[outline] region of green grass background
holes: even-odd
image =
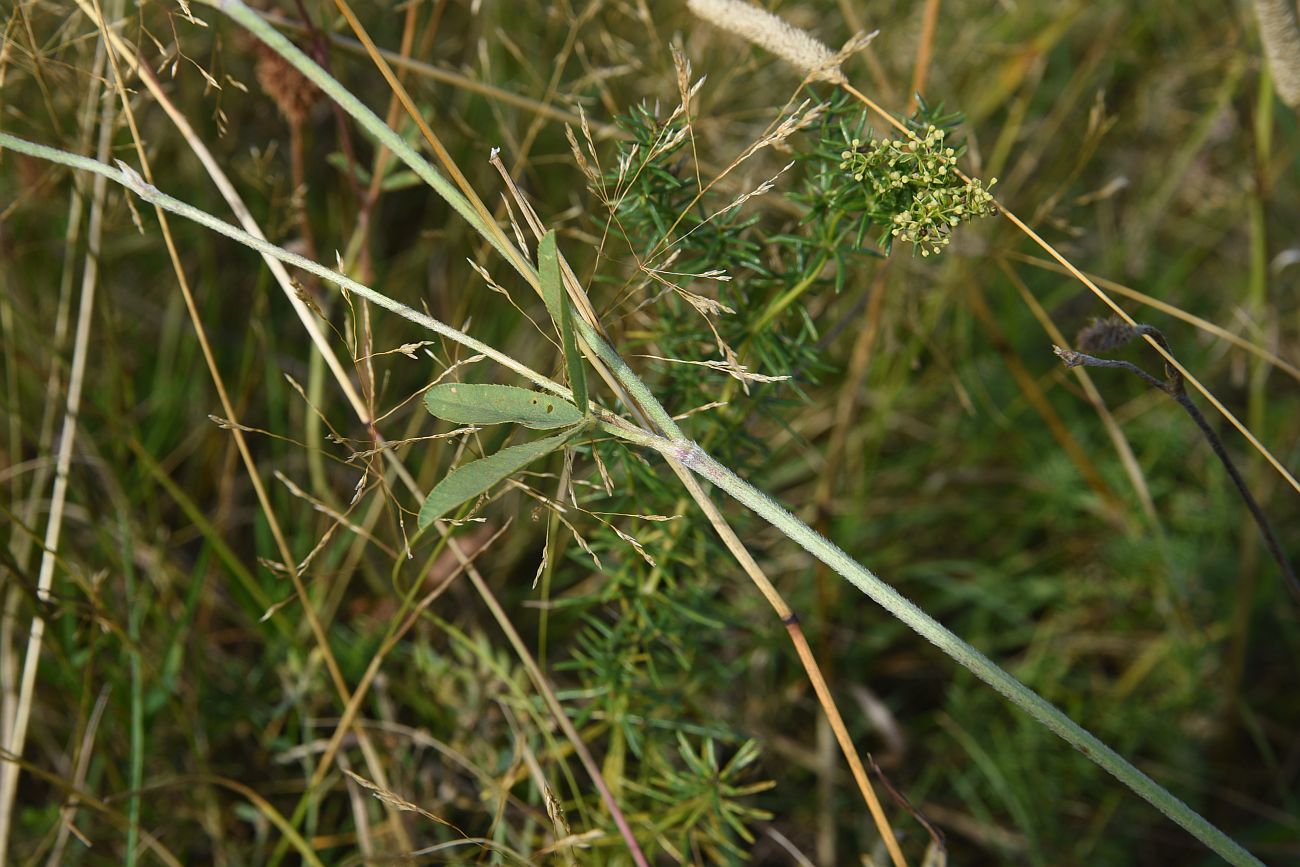
[[[608,329],[675,413],[726,394],[725,425],[692,416],[687,432],[730,432],[741,473],[821,527],[845,549],[1271,863],[1300,860],[1298,611],[1221,467],[1177,406],[1116,371],[1092,374],[1136,454],[1156,511],[1147,516],[1103,426],[1015,287],[1019,280],[1068,337],[1103,308],[1082,286],[1026,258],[1039,255],[1002,220],[965,227],[942,258],[859,262],[841,290],[812,292],[777,326],[816,363],[794,386],[728,387],[725,375],[636,358],[684,322],[697,359],[710,355],[708,331],[638,282],[627,243],[594,253],[610,214],[584,186],[559,121],[416,72],[406,84],[489,206],[502,188],[486,157],[495,146],[584,279]],[[221,412],[151,212],[138,233],[121,191],[109,192],[88,369],[54,587],[9,851],[13,863],[122,864],[128,811],[182,863],[259,864],[273,860],[280,834],[254,800],[211,779],[234,779],[289,815],[341,708],[296,601],[262,621],[267,605],[293,596],[289,581],[258,563],[276,552]],[[942,3],[925,97],[966,114],[967,164],[1081,268],[1137,289],[1292,361],[1297,358],[1300,201],[1296,115],[1272,97],[1248,5],[1201,2],[947,2]],[[620,495],[591,509],[686,516],[670,523],[609,517],[658,561],[654,567],[590,516],[567,516],[600,557],[600,569],[535,500],[510,492],[482,512],[493,529],[514,521],[478,564],[547,669],[647,850],[661,863],[738,860],[723,838],[757,863],[797,863],[778,836],[816,863],[887,863],[781,627],[660,465],[609,452]],[[859,746],[945,839],[951,864],[1213,864],[1201,846],[759,522],[728,506],[740,532],[801,616]],[[331,771],[299,828],[327,864],[475,836],[544,862],[627,863],[616,835],[481,601],[457,581],[389,655],[363,706],[390,789],[460,830],[405,812],[403,842],[378,802]],[[798,92],[798,76],[768,55],[689,17],[681,3],[423,2],[415,42],[430,33],[420,60],[605,125],[643,102],[666,114],[679,102],[669,46],[677,42],[706,81],[695,103],[692,166],[708,178],[739,154]],[[0,502],[4,510],[4,686],[13,685],[30,625],[49,485],[31,486],[53,454],[72,346],[57,330],[62,268],[81,270],[85,243],[65,249],[70,173],[7,153],[0,162]],[[325,441],[286,375],[309,388],[319,371],[301,327],[254,253],[179,220],[172,226],[225,382],[251,436],[255,457],[295,556],[304,557],[337,522],[272,478],[273,471],[342,509],[362,473],[348,446]],[[186,24],[170,4],[147,4],[124,25],[183,109],[278,244],[298,238],[286,125],[256,81],[254,45],[209,9],[206,29]],[[383,194],[366,235],[375,287],[554,374],[561,356],[465,263],[479,260],[538,323],[545,309],[432,193],[414,186]],[[401,555],[418,503],[395,484],[373,480],[350,515],[368,534],[338,528],[304,575],[345,679],[355,686],[433,553],[429,539]],[[75,150],[97,29],[67,5],[20,0],[0,7],[6,45],[0,123],[13,134]],[[1290,467],[1300,466],[1296,379],[1184,321],[1125,300],[1134,317],[1163,328],[1179,358]],[[920,38],[922,3],[772,3],[785,17],[837,45],[859,26],[882,29],[870,52],[845,66],[855,86],[902,113]],[[307,209],[323,262],[345,247],[358,219],[334,115],[318,104],[306,125]],[[392,440],[444,431],[409,398],[461,353],[439,343],[433,359],[375,358],[380,428]],[[225,216],[224,206],[168,120],[137,85],[134,104],[160,189]],[[677,739],[724,764],[751,738],[763,749],[738,782],[776,784],[735,798],[753,842],[708,819],[722,789],[702,787]],[[1215,417],[1284,544],[1296,554],[1297,494]],[[1038,386],[1116,498],[1110,511],[1068,458],[1012,371],[1018,367]],[[332,71],[381,115],[390,94],[364,55],[334,47]],[[603,830],[590,849],[538,855],[557,835],[527,758],[536,758],[575,834]],[[454,440],[405,445],[401,454],[427,489],[453,460]],[[816,501],[839,402],[856,402],[828,499]],[[367,436],[327,380],[313,402],[339,434],[363,445]],[[376,352],[425,338],[400,318],[371,315]],[[381,47],[401,44],[403,12],[357,6]],[[498,850],[463,846],[423,856],[423,863],[513,863]],[[766,153],[740,167],[731,196],[771,176],[789,157]],[[917,864],[929,836],[887,797],[890,818]],[[876,346],[854,373],[853,349],[875,290]],[[772,224],[794,226],[778,190],[745,206]],[[336,298],[327,305],[342,348],[359,318]],[[72,788],[102,801],[69,814],[79,834],[59,843]],[[355,741],[347,740],[345,766],[371,779]],[[135,164],[125,128],[114,131],[114,155]],[[317,23],[347,35],[330,10],[308,4]],[[507,381],[482,362],[465,374],[477,381]],[[551,562],[543,585],[532,586],[544,546]],[[554,497],[558,461],[536,488]],[[132,762],[140,762],[144,790],[132,799]],[[599,481],[585,452],[574,473]],[[372,145],[350,130],[364,165]],[[674,813],[698,796],[700,816]],[[616,142],[596,140],[607,166]]]

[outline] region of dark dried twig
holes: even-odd
[[[1300,583],[1267,518],[1229,454],[1221,439],[1186,392],[1182,375],[1169,364],[1165,364],[1165,379],[1161,380],[1131,362],[1100,357],[1054,345],[1054,352],[1067,367],[1085,366],[1125,370],[1137,376],[1149,385],[1167,394],[1185,410],[1200,430],[1213,451],[1223,465],[1260,530],[1270,554],[1278,565],[1288,589],[1296,600],[1300,603]],[[1163,348],[1172,352],[1163,333],[1152,326],[1141,324],[1131,326],[1114,318],[1093,322],[1079,333],[1077,341],[1084,350],[1103,351],[1120,347],[1135,337],[1149,336]]]

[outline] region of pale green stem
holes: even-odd
[[[167,195],[142,179],[139,174],[119,163],[124,168],[114,168],[93,159],[31,142],[0,131],[0,146],[35,157],[101,175],[127,188],[143,200],[211,229],[257,251],[313,274],[436,333],[494,360],[547,391],[572,399],[570,390],[515,360],[508,355],[426,314],[409,307],[358,282],[339,272],[259,238],[198,208]]]
[[[677,440],[684,439],[685,435],[675,421],[621,356],[580,316],[575,316],[574,322],[582,338],[611,371],[620,384],[661,431],[671,439]]]
[[[217,8],[250,32],[289,62],[358,122],[364,130],[386,147],[432,188],[523,275],[530,282],[537,286],[536,270],[505,238],[499,227],[489,224],[460,191],[431,165],[405,140],[376,114],[277,30],[240,0],[202,0],[207,4]]]
[[[1041,696],[968,644],[777,502],[736,475],[689,440],[670,441],[608,423],[602,428],[616,436],[656,450],[669,459],[679,462],[718,487],[771,524],[935,646],[1094,762],[1233,865],[1263,865],[1253,855]]]

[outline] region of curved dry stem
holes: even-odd
[[[906,860],[846,727],[833,696],[799,623],[798,617],[756,562],[753,557],[699,483],[684,466],[674,460],[668,463],[701,509],[728,549],[772,608],[785,627],[855,781],[895,867],[906,867]]]
[[[1300,494],[1300,482],[1240,420],[1166,349],[1148,336],[1144,336],[1148,343],[1198,391],[1229,421],[1295,490]],[[1065,269],[1067,273],[1083,284],[1118,316],[1132,326],[1137,322],[1099,286],[1017,216],[1000,201],[995,201],[999,212]],[[841,87],[897,130],[907,132],[906,127],[874,101],[847,82]],[[962,180],[971,180],[964,172],[956,171]]]

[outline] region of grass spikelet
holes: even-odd
[[[836,53],[806,32],[792,26],[777,16],[742,0],[689,0],[689,8],[697,16],[775,54],[805,74],[808,80],[818,80],[839,83],[845,80]]]
[[[321,96],[317,87],[280,55],[258,41],[256,47],[257,56],[256,75],[262,90],[272,99],[283,116],[292,123],[300,124],[305,122],[312,107]]]
[[[1092,354],[1107,352],[1125,345],[1135,337],[1136,333],[1132,326],[1115,317],[1096,319],[1080,330],[1076,338],[1076,343],[1080,351]]]
[[[1254,5],[1260,29],[1260,34],[1276,89],[1283,102],[1292,108],[1300,110],[1300,30],[1294,0],[1256,0]]]

